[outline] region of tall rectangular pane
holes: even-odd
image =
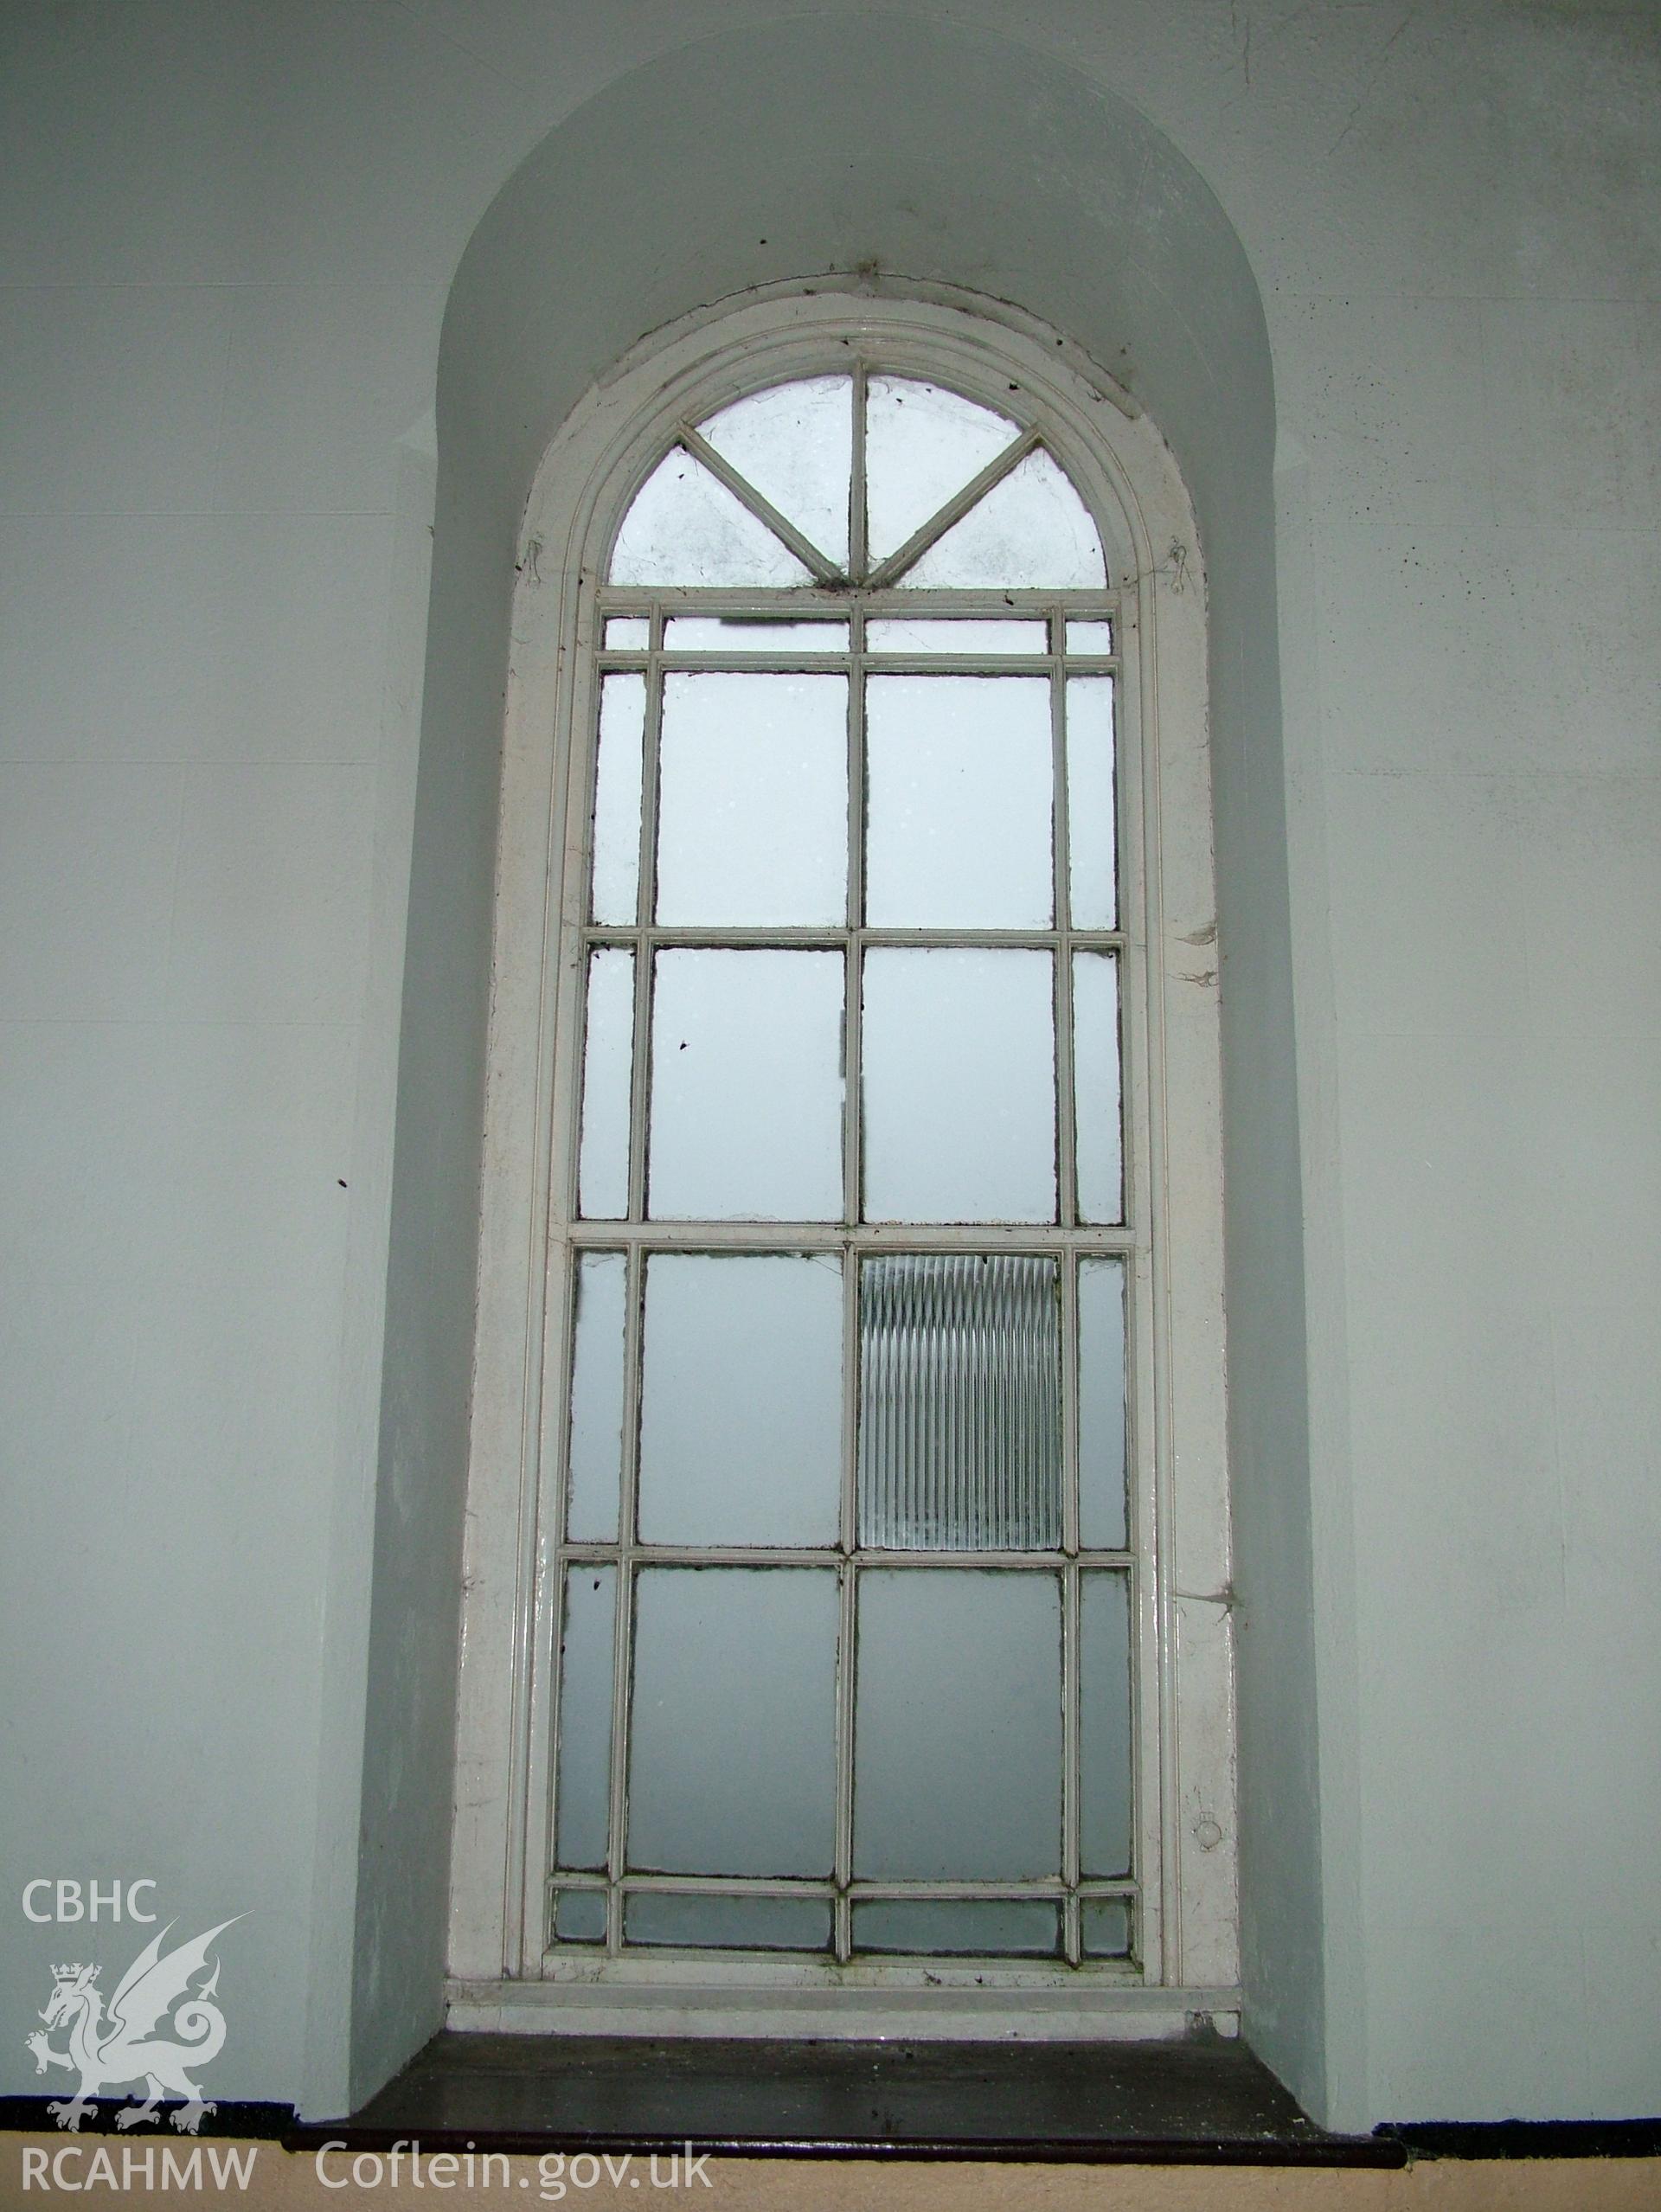
[[[591,1253],[579,1255],[574,1272],[567,1534],[573,1542],[612,1542],[617,1536],[624,1426],[626,1259],[621,1253]]]
[[[645,675],[627,672],[609,674],[602,679],[595,785],[592,896],[592,917],[601,924],[632,925],[637,920],[641,830],[641,801],[646,698]]]
[[[1125,1571],[1101,1571],[1082,1575],[1080,1682],[1081,1873],[1087,1878],[1116,1878],[1130,1873],[1132,1856],[1132,1787],[1129,1576]]]
[[[1126,1393],[1125,1270],[1120,1259],[1082,1260],[1078,1278],[1078,1400],[1081,1541],[1087,1548],[1119,1550],[1126,1545]]]
[[[1060,1872],[1061,1812],[1061,1620],[1060,1580],[1049,1573],[919,1568],[866,1568],[859,1574],[855,1736],[855,1873],[877,1880],[1037,1878]]]
[[[662,924],[737,926],[839,924],[845,919],[848,834],[847,773],[847,677],[842,674],[715,673],[666,675],[662,712],[656,914]]]
[[[580,1144],[579,1160],[579,1210],[585,1218],[622,1218],[628,1213],[630,1106],[633,1056],[634,959],[630,950],[602,947],[591,952],[587,980]]]
[[[1066,747],[1069,854],[1069,907],[1072,926],[1080,929],[1112,929],[1117,923],[1113,678],[1092,676],[1070,678],[1066,686]]]
[[[940,1253],[882,1255],[863,1263],[860,1292],[859,1542],[869,1548],[937,1549],[1050,1548],[1061,1541],[1061,1356],[1056,1262],[1035,1256]]]
[[[674,1254],[651,1256],[646,1266],[638,1512],[641,1541],[681,1546],[834,1544],[838,1533],[841,1469],[843,1294],[840,1262],[834,1256]]]
[[[608,1850],[616,1569],[608,1563],[569,1567],[565,1580],[560,1656],[560,1697],[555,1798],[555,1864],[574,1869],[602,1870]]]
[[[835,1856],[835,1681],[839,1611],[835,1570],[675,1567],[642,1568],[638,1578],[630,1754],[629,1865],[636,1870],[715,1875],[830,1876]]]
[[[652,1029],[649,1209],[654,1219],[834,1220],[842,1217],[843,958],[841,952],[670,949],[657,955]]]
[[[1046,927],[1053,914],[1052,790],[1053,762],[1049,681],[1042,676],[870,676],[866,693],[867,827],[866,840],[866,920],[875,927]]]
[[[1074,1073],[1076,1113],[1075,1145],[1079,1218],[1086,1223],[1116,1224],[1124,1220],[1121,1078],[1119,1029],[1118,962],[1113,954],[1081,953],[1074,956]]]
[[[1024,950],[872,948],[864,961],[863,1039],[865,1218],[875,1221],[1050,1222],[1056,1215],[1053,965],[1048,951]]]

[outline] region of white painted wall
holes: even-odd
[[[0,22],[0,995],[6,1294],[0,1337],[9,1537],[0,1569],[8,1772],[0,1805],[0,2088],[38,2087],[21,2044],[68,1933],[23,1922],[16,1895],[29,1875],[155,1875],[165,1909],[196,1925],[248,1911],[224,1952],[234,2036],[215,2072],[218,2093],[337,2105],[343,2094],[395,1053],[425,603],[426,430],[449,279],[493,194],[548,128],[638,61],[782,10],[739,0],[403,0],[92,3]],[[1280,589],[1309,1286],[1328,2110],[1338,2120],[1653,2112],[1661,2074],[1657,1440],[1661,1015],[1654,929],[1661,810],[1657,175],[1661,47],[1653,9],[1142,0],[963,0],[939,15],[1018,40],[1138,106],[1201,170],[1241,236],[1267,311],[1279,405]]]

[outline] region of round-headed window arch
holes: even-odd
[[[765,345],[706,343],[659,364],[648,407],[597,403],[586,473],[547,466],[528,527],[505,825],[542,691],[559,732],[546,783],[560,897],[545,941],[528,1195],[547,1265],[529,1270],[538,1339],[513,1521],[523,1631],[497,1633],[519,1692],[503,1752],[503,1822],[518,1902],[503,1933],[505,1971],[591,1982],[721,1954],[728,1975],[979,1978],[978,1985],[1232,1979],[1232,1866],[1220,1910],[1214,1850],[1202,1914],[1228,1934],[1197,1976],[1177,1940],[1187,1878],[1171,1817],[1183,1751],[1215,1812],[1228,1788],[1228,1746],[1183,1716],[1173,1629],[1170,1177],[1164,1037],[1148,927],[1170,890],[1156,814],[1154,585],[1183,586],[1191,530],[1158,562],[1138,490],[1077,399],[1075,373],[951,311],[836,300],[775,309]],[[1205,1285],[1215,1160],[1202,1141],[1193,1216]],[[1202,812],[1177,841],[1209,914],[1209,825]],[[1227,1548],[1220,1460],[1208,1504]],[[1120,438],[1151,434],[1107,402]]]

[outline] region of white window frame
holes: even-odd
[[[779,287],[699,316],[640,346],[579,406],[549,446],[529,497],[517,556],[505,715],[465,1551],[449,1959],[451,2024],[558,2032],[1131,2036],[1177,2033],[1198,2013],[1233,2029],[1239,2012],[1233,1670],[1223,1324],[1219,1042],[1202,570],[1191,508],[1171,454],[1146,416],[1073,346],[1016,311],[934,285],[891,296],[827,280],[813,288]],[[595,676],[594,573],[634,490],[678,430],[753,389],[847,366],[856,357],[898,375],[935,379],[1007,413],[1011,386],[1094,514],[1106,554],[1119,659],[1119,813],[1129,1322],[1132,1341],[1133,1521],[1145,1536],[1135,1623],[1139,1964],[901,1965],[545,1952],[540,1940],[548,1891],[558,1426],[565,1416],[568,1246],[551,1234],[550,1168],[569,1138],[555,1076],[578,1015]]]

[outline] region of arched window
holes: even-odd
[[[742,1985],[970,1986],[998,1993],[1235,1979],[1227,1651],[1196,1663],[1198,1712],[1183,1719],[1172,1427],[1185,1389],[1196,1434],[1221,1405],[1215,1085],[1183,1102],[1172,1155],[1162,923],[1170,904],[1154,710],[1202,715],[1189,529],[1158,547],[1115,442],[1158,443],[1101,396],[1021,337],[940,309],[816,298],[633,370],[651,403],[618,388],[596,402],[578,456],[551,457],[528,533],[507,775],[499,944],[527,940],[516,768],[544,755],[557,904],[546,924],[537,1038],[497,1032],[497,1088],[517,1082],[531,1170],[516,1201],[542,1253],[517,1490],[475,1458],[474,1503],[516,1547],[519,1603],[481,1634],[520,1692],[501,1789],[511,1890],[503,1971],[590,1990],[719,1974]],[[1202,720],[1181,734],[1183,897],[1198,922],[1185,976],[1215,1061]],[[1195,1501],[1227,1553],[1219,1422]],[[1189,659],[1156,637],[1159,593],[1188,596]],[[459,1895],[491,1850],[459,1828]],[[1173,1944],[1184,1905],[1224,1940]],[[510,1219],[516,1196],[503,1170],[485,1202]],[[1185,1786],[1200,1857],[1178,1848]],[[1183,1375],[1196,1337],[1215,1374]],[[1172,1288],[1187,1300],[1173,1365]]]

